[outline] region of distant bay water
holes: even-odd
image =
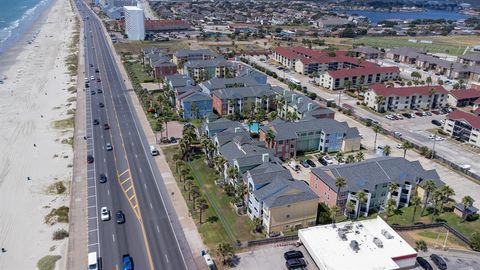
[[[430,10],[418,12],[389,12],[377,11],[355,10],[337,10],[337,12],[342,12],[350,15],[352,14],[356,14],[367,17],[372,23],[377,23],[384,20],[393,19],[405,20],[426,19],[436,19],[457,20],[466,19],[472,16],[452,11],[438,10]]]
[[[23,34],[30,29],[32,25],[49,6],[52,0],[0,0],[0,53],[5,50],[10,46]]]

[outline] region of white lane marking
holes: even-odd
[[[97,219],[97,216],[93,217],[89,217],[88,219]]]
[[[159,232],[160,232],[158,224],[156,227],[158,233]]]
[[[142,173],[142,168],[140,166],[139,169],[140,173]]]
[[[98,243],[90,243],[92,244],[88,244],[88,246],[94,246],[100,244]]]
[[[93,206],[89,206],[86,208],[96,208],[98,206],[94,205]]]
[[[115,265],[116,269],[116,270],[120,269],[118,267],[118,264]]]
[[[169,263],[169,260],[167,254],[164,254],[166,259],[167,263]]]
[[[151,202],[149,202],[151,209],[153,209],[153,206]]]
[[[106,163],[106,158],[104,158],[104,163]]]
[[[139,159],[138,158],[138,155],[136,154],[135,153],[135,158]]]
[[[115,235],[113,233],[112,236],[113,242],[115,242]]]
[[[107,194],[109,197],[110,193],[109,189],[107,189],[107,190]]]
[[[91,229],[93,230],[89,230],[88,233],[97,231],[99,229]]]
[[[145,189],[147,189],[147,186],[145,182],[144,185]]]

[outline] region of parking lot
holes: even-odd
[[[480,254],[473,252],[451,251],[429,250],[426,252],[419,252],[418,256],[420,256],[427,260],[434,269],[438,269],[429,257],[433,253],[438,255],[442,257],[446,263],[448,268],[446,269],[463,270],[480,270]],[[416,267],[415,270],[424,270],[420,267]]]
[[[286,252],[292,250],[298,250],[302,252],[307,265],[304,269],[313,270],[317,270],[319,269],[315,264],[303,246],[295,247],[295,242],[287,242],[285,243],[281,243],[269,245],[259,246],[253,250],[248,252],[237,254],[239,262],[235,269],[242,269],[246,270],[257,269],[274,269],[276,270],[287,269],[283,255]]]

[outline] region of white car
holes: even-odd
[[[401,144],[397,144],[396,147],[398,149],[403,149],[403,145]]]
[[[462,169],[466,170],[470,170],[471,166],[472,165],[466,164],[459,164],[459,167]]]
[[[436,136],[438,137],[435,137],[435,141],[441,141],[446,140],[444,138],[440,137]]]
[[[106,221],[110,220],[110,213],[107,207],[102,207],[101,210],[101,219],[102,221]]]
[[[94,75],[90,76],[90,79],[91,81],[95,80],[94,76],[92,76]]]
[[[394,136],[397,137],[401,137],[402,135],[402,133],[397,131],[395,133],[394,131]]]
[[[430,139],[435,139],[436,136],[432,134],[431,134],[427,137]]]
[[[106,150],[108,151],[112,151],[113,149],[112,145],[110,143],[106,143]]]
[[[327,155],[323,156],[322,158],[326,163],[330,165],[331,164],[333,164],[333,161],[331,157]]]

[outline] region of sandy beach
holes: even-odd
[[[56,264],[56,269],[64,269],[67,239],[59,240],[52,240],[53,233],[60,229],[68,230],[68,223],[58,221],[54,215],[47,223],[45,218],[52,210],[64,206],[69,206],[69,188],[72,176],[73,150],[69,140],[73,135],[73,120],[57,121],[72,118],[75,106],[75,93],[68,92],[68,88],[76,84],[68,73],[65,61],[68,54],[74,25],[74,15],[68,0],[54,0],[51,7],[39,20],[30,32],[40,31],[32,44],[27,44],[24,39],[19,41],[16,46],[0,57],[0,73],[7,77],[4,84],[0,84],[0,150],[2,154],[0,158],[0,247],[6,250],[0,253],[0,269],[37,269],[37,261],[48,255],[61,257]],[[58,191],[50,189],[55,182],[60,182]]]

